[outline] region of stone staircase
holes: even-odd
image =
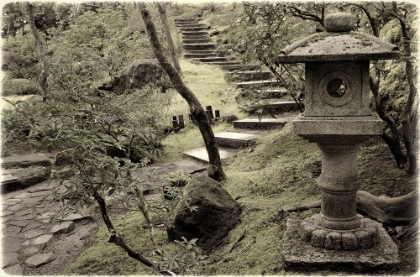
[[[271,72],[267,70],[262,70],[261,66],[252,64],[243,64],[231,56],[227,56],[219,52],[209,33],[211,26],[202,23],[196,18],[180,18],[175,20],[176,26],[180,28],[183,42],[184,57],[195,61],[218,66],[227,72],[228,79],[236,83],[237,89],[251,90],[255,90],[267,104],[266,108],[271,114],[276,114],[276,118],[269,117],[255,118],[248,118],[234,121],[233,126],[235,130],[227,132],[219,132],[214,134],[219,147],[221,159],[224,160],[234,156],[232,149],[251,146],[261,135],[261,130],[279,129],[283,127],[286,123],[292,121],[294,116],[298,114],[298,108],[293,99],[287,99],[288,92],[286,88],[273,77]],[[197,161],[208,163],[208,156],[205,147],[194,149],[182,153],[185,157],[193,159]],[[253,130],[258,130],[256,134]]]

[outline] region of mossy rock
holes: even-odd
[[[218,245],[223,239],[236,225],[239,219],[241,212],[240,206],[219,183],[204,175],[192,180],[184,189],[183,194],[179,199],[169,217],[167,228],[168,238],[171,240],[181,240],[182,236],[189,240],[197,238],[197,245],[206,251],[211,249]]]
[[[7,80],[7,79],[3,81],[2,88],[2,96],[21,95],[26,95],[41,94],[41,91],[36,82],[26,79],[11,79]]]

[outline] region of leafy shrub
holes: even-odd
[[[39,87],[37,83],[33,81],[26,79],[7,79],[3,81],[2,86],[2,96],[19,95],[23,95],[40,94],[41,92]]]
[[[176,171],[168,174],[166,181],[167,182],[173,187],[182,187],[188,184],[188,183],[191,179],[192,178],[188,174],[181,171]]]
[[[175,251],[168,248],[162,249],[161,258],[158,264],[160,271],[164,270],[168,270],[177,274],[186,274],[197,268],[202,265],[206,264],[208,262],[206,260],[208,256],[202,254],[202,250],[195,244],[198,239],[193,239],[189,241],[184,237],[182,237],[182,241],[175,240],[175,243],[180,246],[179,250]]]

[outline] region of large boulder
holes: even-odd
[[[120,94],[128,90],[140,89],[149,84],[154,84],[161,87],[164,93],[170,86],[170,82],[168,77],[165,71],[161,68],[159,63],[157,59],[143,59],[141,60],[135,60],[126,71],[121,76],[114,78],[114,80],[99,87],[100,91],[101,90],[111,91],[115,93]]]
[[[1,68],[2,70],[6,70],[10,68],[8,67],[13,64],[17,64],[18,60],[17,56],[13,53],[9,51],[2,51],[2,59],[1,63],[2,63]]]
[[[219,183],[205,175],[193,179],[184,189],[183,195],[175,205],[171,212],[167,225],[167,232],[170,240],[181,240],[181,236],[189,240],[197,238],[197,245],[206,251],[211,249],[221,242],[221,241],[235,226],[238,221],[241,211],[240,206]]]

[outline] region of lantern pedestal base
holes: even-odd
[[[369,219],[364,219],[369,225],[376,225],[378,229],[378,239],[375,245],[367,249],[362,249],[350,251],[342,250],[329,250],[312,246],[310,242],[305,241],[302,237],[301,225],[302,221],[298,220],[288,219],[287,224],[287,229],[284,235],[282,254],[283,252],[283,259],[286,270],[306,271],[311,270],[320,270],[324,269],[351,272],[361,272],[373,269],[390,267],[399,263],[398,249],[396,245],[389,236],[381,224]]]

